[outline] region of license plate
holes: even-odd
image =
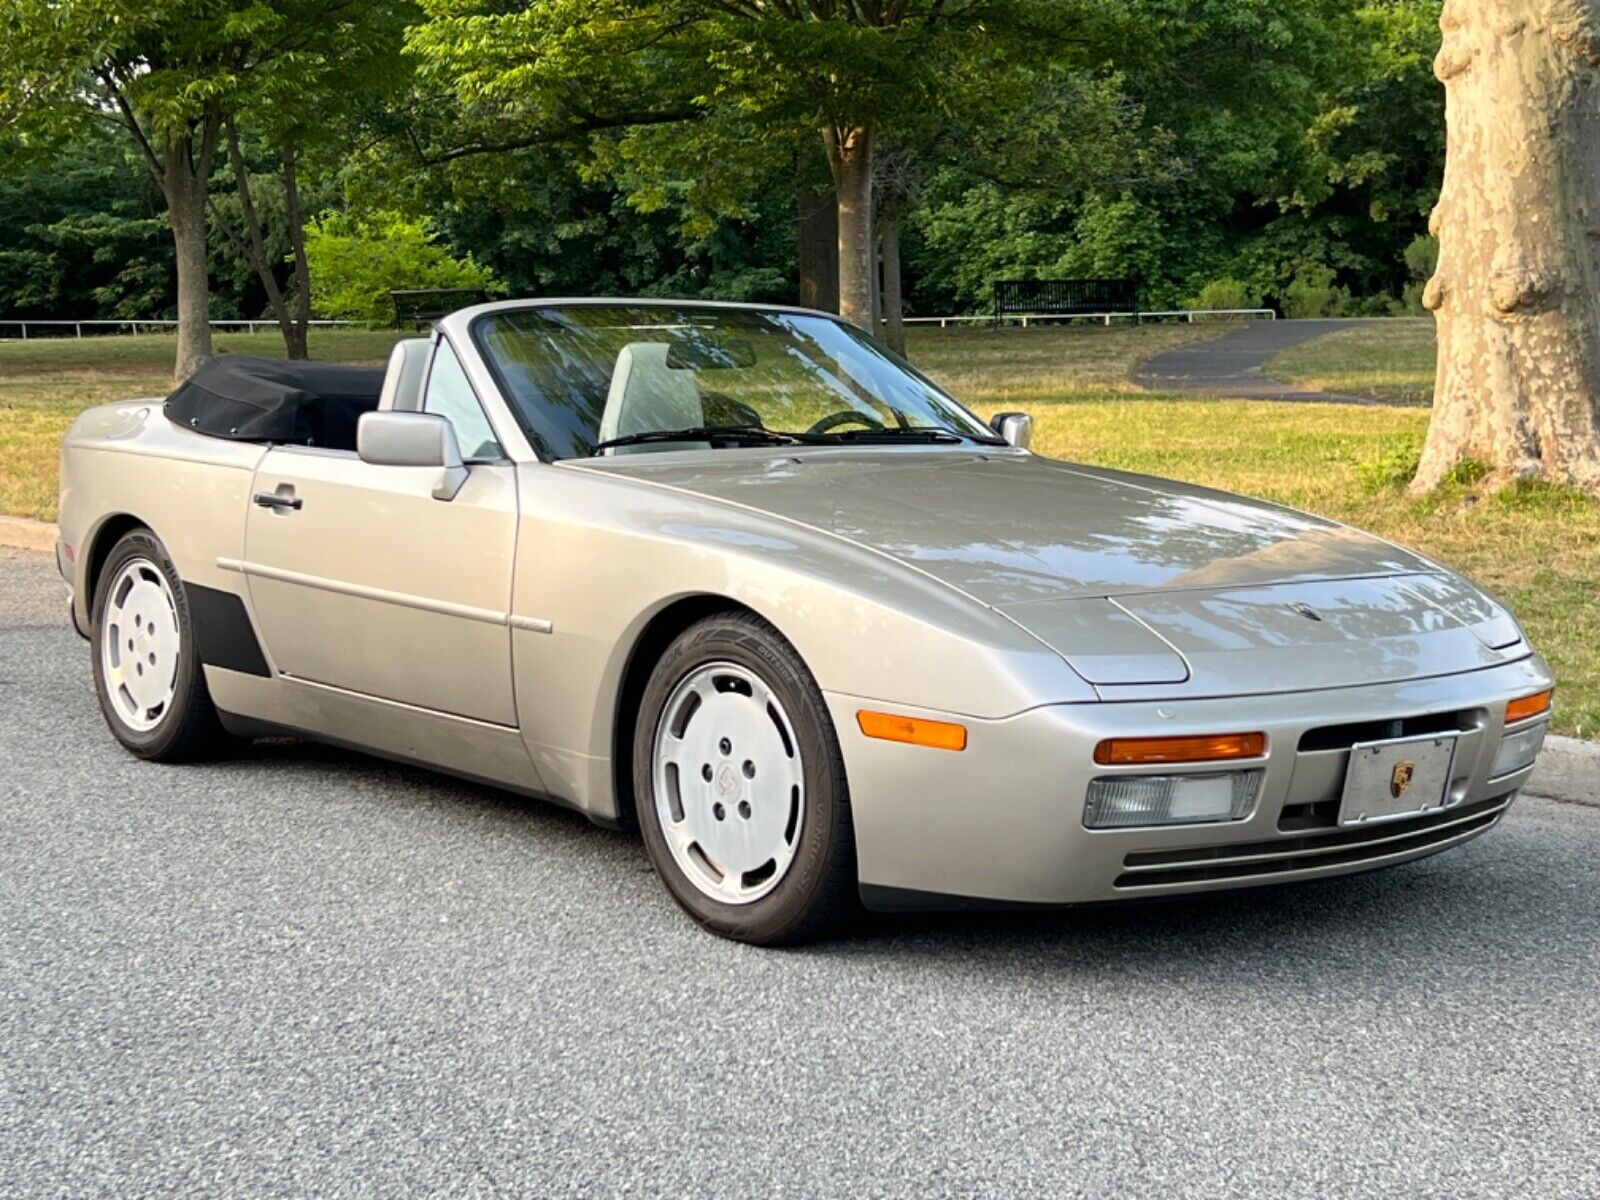
[[[1430,736],[1418,738],[1359,743],[1352,747],[1339,816],[1340,825],[1356,825],[1424,813],[1444,806],[1457,739],[1453,736]]]

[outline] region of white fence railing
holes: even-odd
[[[1250,309],[1142,311],[1138,313],[1116,312],[1061,314],[1040,313],[1032,314],[1011,314],[999,319],[1004,323],[1018,323],[1024,329],[1031,323],[1085,321],[1097,321],[1109,326],[1114,319],[1138,323],[1146,319],[1178,319],[1193,323],[1197,320],[1232,318],[1276,320],[1276,312],[1265,308]],[[962,323],[995,323],[996,319],[993,315],[906,317],[904,323],[936,325],[941,328]]]
[[[92,336],[127,331],[135,334],[162,331],[174,328],[179,324],[176,319],[14,319],[0,318],[0,338],[7,336],[7,330],[19,330],[22,341],[30,338],[29,330],[72,330],[75,337]],[[209,324],[215,329],[244,329],[252,334],[261,328],[275,329],[278,323],[272,318],[251,319],[213,319]],[[308,323],[314,327],[347,326],[355,323],[350,321],[315,319]]]

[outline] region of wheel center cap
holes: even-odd
[[[718,776],[716,785],[719,795],[730,798],[738,789],[739,785],[738,776],[731,765],[724,765]]]

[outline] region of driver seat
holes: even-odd
[[[696,427],[705,424],[704,409],[693,370],[670,367],[668,363],[669,344],[662,342],[630,343],[619,352],[607,394],[598,435],[599,442],[640,433]],[[702,447],[709,444],[686,442],[609,448],[605,454]]]

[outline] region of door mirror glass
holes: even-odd
[[[362,414],[357,427],[357,446],[360,460],[373,465],[440,469],[444,474],[432,493],[437,499],[452,500],[468,476],[453,429],[446,417],[430,413],[377,411]]]

